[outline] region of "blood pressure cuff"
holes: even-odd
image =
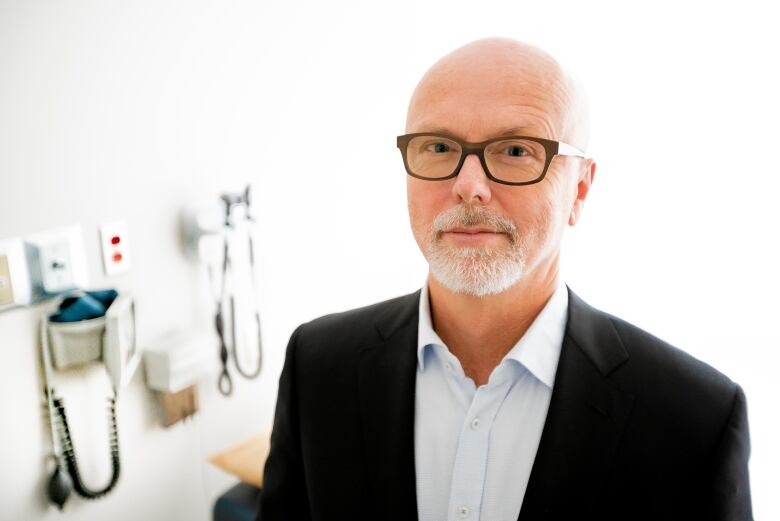
[[[65,298],[59,306],[58,312],[49,317],[49,322],[73,322],[101,317],[104,316],[108,308],[118,295],[117,291],[113,289],[106,290],[86,291],[76,296],[70,296]]]

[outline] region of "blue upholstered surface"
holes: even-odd
[[[255,521],[256,509],[260,490],[253,486],[243,482],[240,482],[228,490],[217,499],[214,506],[213,517],[213,521]]]

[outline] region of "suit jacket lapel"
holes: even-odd
[[[376,326],[383,340],[376,345],[368,347],[361,352],[358,364],[358,380],[368,475],[370,479],[370,487],[378,513],[387,519],[404,520],[417,519],[416,480],[414,457],[414,397],[417,363],[416,355],[418,314],[420,291],[400,298],[376,321]]]
[[[557,517],[556,511],[564,510],[588,513],[598,499],[621,436],[624,422],[632,407],[634,397],[613,387],[606,377],[628,359],[628,355],[613,325],[605,314],[591,307],[567,287],[569,299],[566,329],[549,408],[542,435],[523,502],[519,520]]]

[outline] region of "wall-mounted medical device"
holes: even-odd
[[[40,232],[21,237],[0,240],[0,311],[18,306],[28,305],[72,289],[87,286],[87,266],[80,226],[75,225]]]
[[[254,238],[256,225],[252,213],[250,186],[248,185],[241,193],[222,193],[219,202],[205,207],[185,210],[182,216],[182,222],[186,253],[206,265],[215,306],[214,324],[219,340],[219,352],[222,368],[217,382],[220,392],[226,396],[232,394],[233,384],[228,367],[229,352],[232,352],[236,371],[246,378],[253,379],[260,374],[262,367],[262,344],[255,259],[255,243]],[[248,358],[247,349],[255,349],[254,366],[248,370],[242,361]],[[248,303],[249,311],[239,309],[238,301]],[[254,345],[247,345],[249,337]],[[252,317],[248,321],[243,317]]]
[[[58,298],[53,307],[44,314],[40,324],[41,356],[44,370],[45,392],[50,421],[53,455],[56,467],[49,481],[47,492],[50,501],[62,509],[72,491],[87,499],[98,499],[111,491],[119,480],[120,462],[116,413],[116,402],[119,389],[128,383],[138,365],[141,355],[137,347],[136,336],[135,303],[131,296],[118,294],[114,289],[98,291],[76,291]],[[54,386],[54,372],[93,363],[104,363],[112,388],[112,394],[108,397],[109,409],[109,439],[112,467],[111,478],[105,486],[99,489],[88,488],[81,477],[63,399],[56,394]]]
[[[179,331],[172,331],[161,336],[145,345],[144,352],[144,362],[147,386],[158,393],[160,399],[162,423],[168,427],[195,414],[198,410],[197,393],[197,380],[206,373],[211,359],[210,338],[205,332]]]
[[[196,382],[208,370],[208,363],[211,358],[208,346],[208,336],[204,333],[177,331],[171,331],[144,345],[144,362],[147,384],[149,388],[156,391],[174,393]]]

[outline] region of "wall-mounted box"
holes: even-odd
[[[208,348],[214,343],[212,337],[204,332],[193,332],[176,331],[167,334],[145,345],[143,355],[148,388],[158,391],[172,393],[176,392],[190,385],[206,372],[210,360],[214,352]]]
[[[82,288],[87,285],[87,276],[86,261],[81,231],[79,226],[64,227],[30,235],[24,238],[28,267],[33,296],[47,297],[71,289]]]
[[[71,289],[82,288],[88,286],[88,273],[81,231],[78,224],[49,230],[24,236],[0,240],[0,269],[0,311],[17,306],[29,305]]]

